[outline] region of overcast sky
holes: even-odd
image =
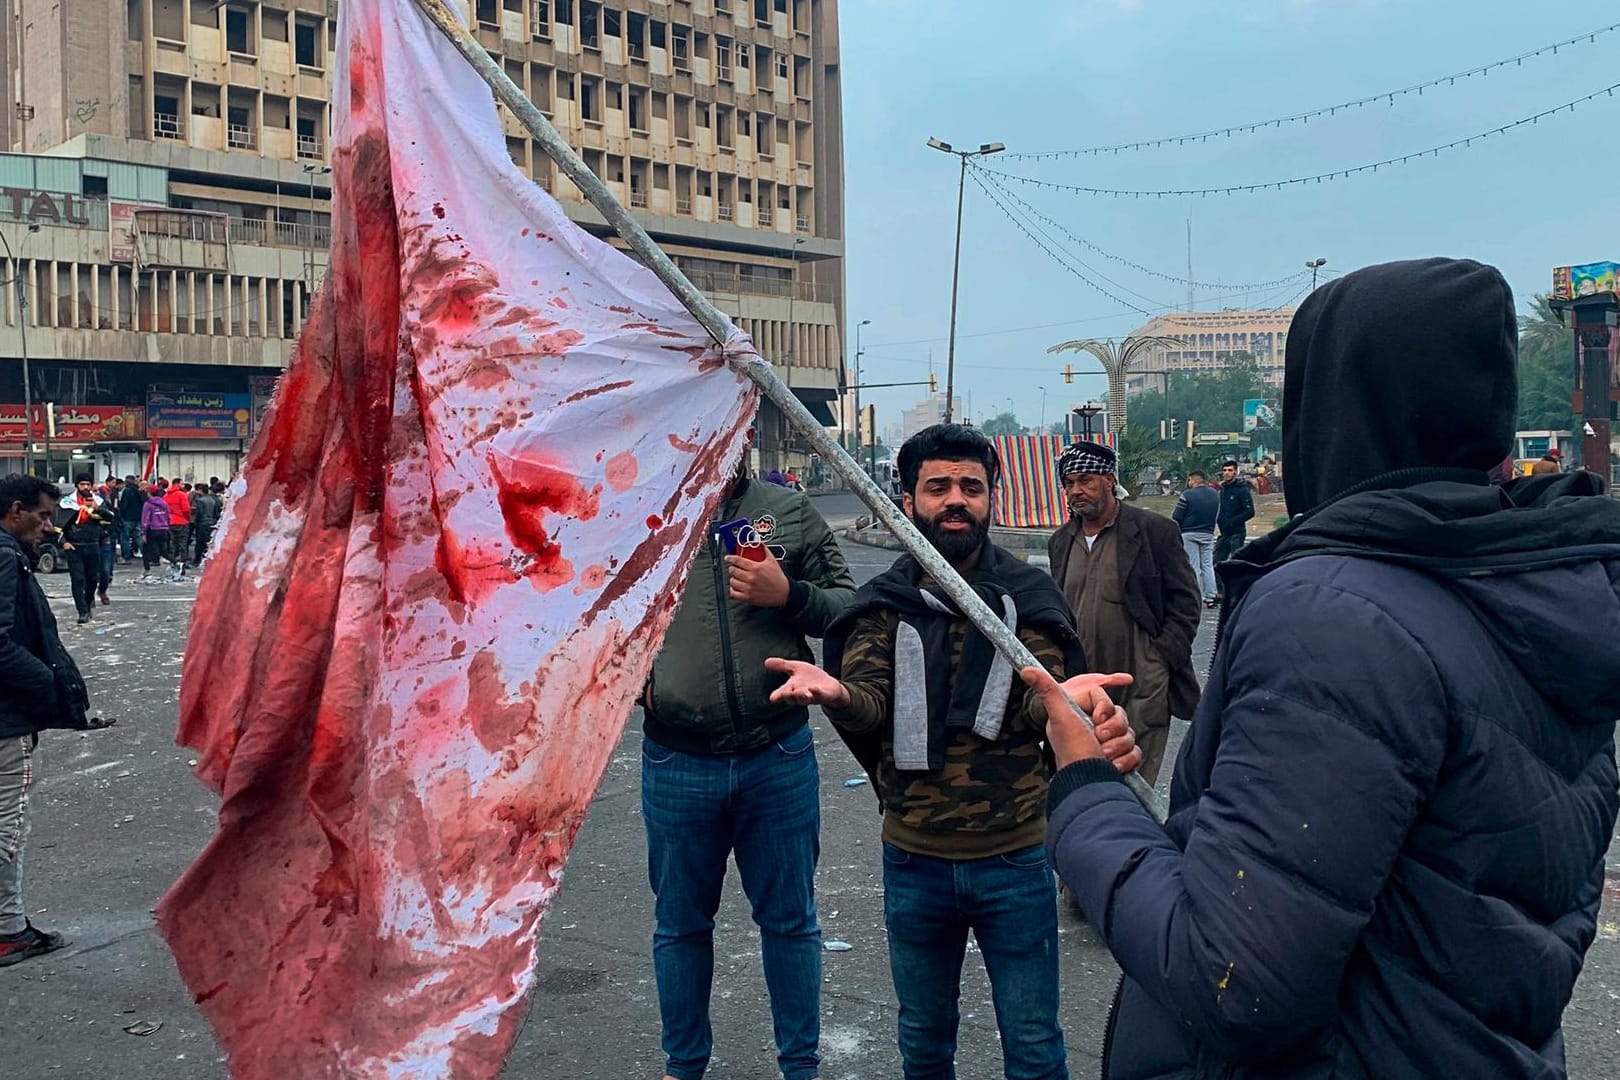
[[[840,13],[845,102],[848,323],[866,319],[863,382],[926,379],[930,354],[943,386],[957,175],[956,160],[924,146],[930,134],[962,147],[1000,140],[1012,151],[1036,152],[1152,138],[1264,119],[1406,86],[1620,22],[1620,10],[1606,5],[1545,5],[1512,0],[1074,0],[841,0]],[[1186,220],[1192,220],[1194,277],[1217,284],[1282,279],[1318,256],[1336,273],[1385,260],[1441,255],[1472,257],[1501,267],[1522,303],[1548,288],[1552,266],[1620,257],[1620,149],[1613,137],[1582,134],[1620,127],[1620,97],[1603,97],[1537,124],[1403,167],[1302,188],[1225,197],[1121,200],[1020,187],[1014,193],[1074,234],[1112,253],[1170,275],[1186,274]],[[990,168],[1061,183],[1130,189],[1246,184],[1358,165],[1473,135],[1620,82],[1620,31],[1551,54],[1383,105],[1204,144],[1050,161],[988,160]],[[1101,394],[1100,373],[1066,387],[1045,347],[1070,337],[1121,337],[1145,321],[1143,315],[1089,288],[1027,240],[970,179],[967,187],[956,382],[977,421],[1013,406],[1026,425],[1040,420],[1044,385],[1048,424],[1070,403]],[[1140,274],[1064,241],[1141,307],[1186,306],[1186,285]],[[1200,294],[1198,307],[1272,306],[1300,298],[1301,287],[1289,286],[1250,296]],[[874,391],[881,429],[921,392]]]

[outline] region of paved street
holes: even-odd
[[[153,929],[150,908],[210,833],[214,800],[189,776],[188,753],[172,746],[180,659],[194,588],[190,583],[138,587],[122,567],[113,602],[89,628],[74,627],[66,574],[48,582],[65,638],[83,665],[98,707],[121,718],[117,729],[93,734],[49,733],[43,741],[29,866],[30,908],[39,923],[69,933],[72,949],[0,973],[0,1015],[8,1042],[4,1076],[189,1080],[226,1076],[220,1054]],[[534,1009],[506,1072],[509,1077],[656,1079],[662,1063],[649,946],[652,923],[639,810],[639,715],[633,717],[574,851],[561,899],[547,919]],[[844,787],[859,771],[825,721],[816,720],[825,812],[819,898],[826,938],[851,948],[826,954],[823,1050],[827,1080],[899,1076],[879,883],[878,815],[870,786]],[[714,1078],[765,1079],[774,1075],[768,1006],[758,960],[758,941],[732,874],[717,933]],[[1615,1075],[1620,1049],[1620,884],[1612,884],[1603,926],[1566,1019],[1572,1076],[1594,1079]],[[1094,1075],[1104,1015],[1118,972],[1088,929],[1064,918],[1064,1016],[1075,1075]],[[961,1076],[999,1077],[999,1048],[982,967],[971,952],[964,986]],[[865,580],[892,562],[892,553],[853,545],[846,550],[858,579]],[[850,496],[829,496],[817,504],[835,525],[850,523],[859,510]],[[122,1030],[144,1020],[163,1025],[143,1037]]]

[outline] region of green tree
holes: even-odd
[[[1164,455],[1160,448],[1157,428],[1136,425],[1130,427],[1120,435],[1116,449],[1118,457],[1117,476],[1120,483],[1134,495],[1140,493],[1142,474],[1147,469],[1160,467]]]
[[[1575,351],[1573,333],[1559,321],[1546,295],[1532,296],[1530,312],[1520,321],[1519,359],[1519,398],[1518,425],[1521,430],[1571,430],[1574,425],[1573,398],[1575,387]]]
[[[1170,373],[1168,409],[1164,392],[1160,390],[1147,391],[1132,401],[1132,416],[1136,421],[1157,431],[1160,421],[1169,418],[1193,421],[1199,431],[1242,431],[1243,403],[1251,398],[1274,398],[1279,392],[1265,382],[1257,361],[1250,352],[1241,351],[1222,355],[1222,370],[1211,373]]]
[[[981,428],[981,432],[988,437],[1003,435],[1021,435],[1024,429],[1012,412],[1004,412],[984,422]]]

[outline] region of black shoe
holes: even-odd
[[[89,612],[78,614],[77,623],[79,625],[83,625],[88,624],[91,620],[91,616]]]
[[[68,942],[61,934],[41,931],[28,922],[21,933],[10,935],[0,935],[0,967],[8,966],[64,948]]]

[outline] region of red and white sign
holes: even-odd
[[[141,406],[83,406],[59,405],[54,407],[54,433],[50,434],[51,442],[69,445],[142,439],[145,435],[144,410]],[[22,404],[0,404],[0,444],[20,446],[27,440],[27,414]],[[33,438],[36,443],[43,443],[47,436],[47,412],[45,404],[33,405]]]
[[[742,457],[757,395],[726,356],[759,362],[745,336],[734,334],[723,353],[648,270],[583,230],[511,163],[490,92],[411,0],[343,0],[334,105],[333,245],[330,268],[228,505],[194,609],[180,689],[180,742],[197,749],[199,777],[222,798],[216,836],[160,903],[157,918],[185,981],[219,1036],[235,1080],[329,1077],[494,1080],[524,1018],[541,918],[558,890],[566,856],[676,608],[688,569]]]

